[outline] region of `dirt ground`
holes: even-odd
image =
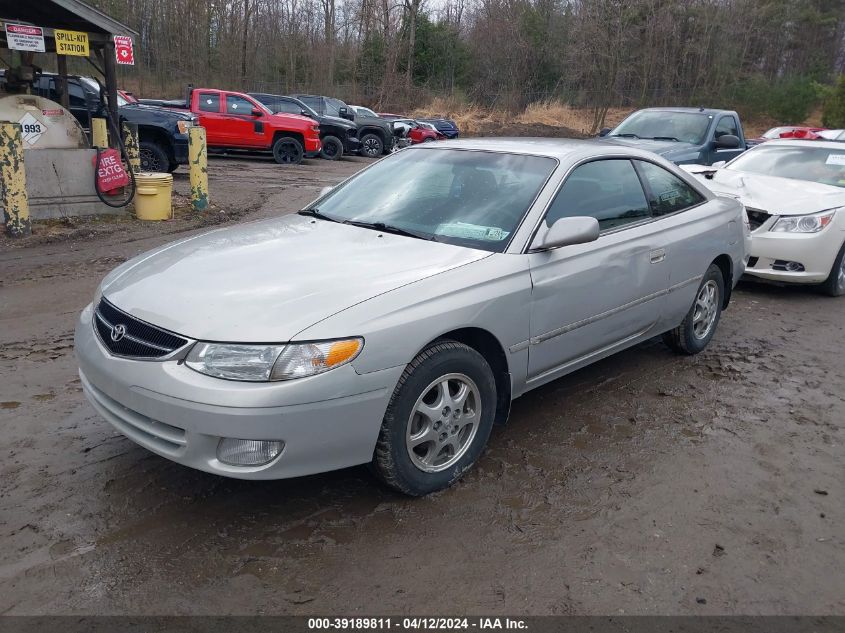
[[[675,356],[656,339],[534,391],[515,402],[509,424],[496,429],[479,464],[455,488],[424,499],[408,499],[380,487],[362,467],[306,478],[273,482],[242,482],[193,471],[151,454],[123,437],[95,413],[81,393],[72,346],[74,320],[110,268],[140,252],[213,223],[238,222],[289,213],[362,166],[363,158],[282,168],[267,160],[214,158],[209,169],[215,209],[198,219],[181,210],[173,222],[143,225],[132,219],[38,224],[35,236],[23,243],[0,243],[0,614],[817,614],[845,614],[845,354],[845,302],[804,290],[741,284],[709,350],[693,358]],[[176,190],[187,194],[187,174],[177,173]]]

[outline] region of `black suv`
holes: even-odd
[[[141,164],[141,170],[151,172],[173,172],[179,165],[188,163],[188,143],[187,128],[196,123],[196,118],[191,114],[164,108],[127,102],[120,94],[118,98],[120,123],[125,121],[138,125]],[[68,76],[69,110],[90,136],[91,117],[102,116],[98,83],[90,77]],[[59,75],[43,72],[33,85],[33,93],[60,103]]]
[[[390,122],[379,117],[363,116],[357,116],[351,107],[339,99],[324,96],[300,94],[291,95],[298,99],[321,115],[343,118],[354,122],[358,130],[358,137],[361,143],[360,154],[374,158],[391,152],[395,143],[393,126]]]
[[[293,97],[264,93],[248,93],[252,97],[266,106],[274,113],[292,114],[306,116],[318,122],[320,127],[320,137],[322,146],[321,157],[330,160],[337,160],[345,154],[357,153],[362,148],[358,136],[358,129],[355,124],[343,118],[319,114],[305,103]]]

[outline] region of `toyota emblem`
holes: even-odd
[[[116,343],[123,339],[126,334],[126,326],[122,324],[118,324],[112,327],[110,336],[111,340]]]

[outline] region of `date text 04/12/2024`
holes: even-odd
[[[527,629],[526,621],[519,619],[492,617],[465,618],[431,617],[406,617],[402,618],[376,617],[371,618],[358,617],[354,618],[308,618],[308,630],[349,630],[353,631],[364,630],[464,630],[523,630]]]

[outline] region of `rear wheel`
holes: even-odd
[[[366,157],[377,158],[383,153],[384,145],[381,139],[376,134],[370,133],[365,135],[361,140],[361,151]]]
[[[164,148],[154,141],[142,141],[139,143],[140,167],[142,172],[149,172],[160,173],[169,172],[170,160]]]
[[[275,142],[272,148],[273,156],[276,162],[280,164],[292,164],[296,165],[301,163],[304,155],[304,151],[302,146],[297,139],[290,137],[280,137]]]
[[[473,465],[481,454],[490,434],[496,410],[496,384],[491,368],[479,353],[466,345],[452,341],[444,341],[432,345],[422,352],[407,366],[394,391],[384,417],[372,463],[376,475],[388,485],[408,495],[421,496],[448,487]]]
[[[845,245],[844,243],[835,260],[828,278],[822,286],[822,290],[827,294],[831,296],[841,296],[845,295]]]
[[[321,157],[327,160],[339,160],[343,155],[343,144],[337,137],[328,135],[322,138],[322,144]]]
[[[676,352],[691,355],[696,354],[704,350],[712,338],[714,334],[721,316],[725,283],[721,269],[716,264],[711,264],[706,273],[696,294],[694,302],[683,322],[679,326],[663,335],[664,342]]]

